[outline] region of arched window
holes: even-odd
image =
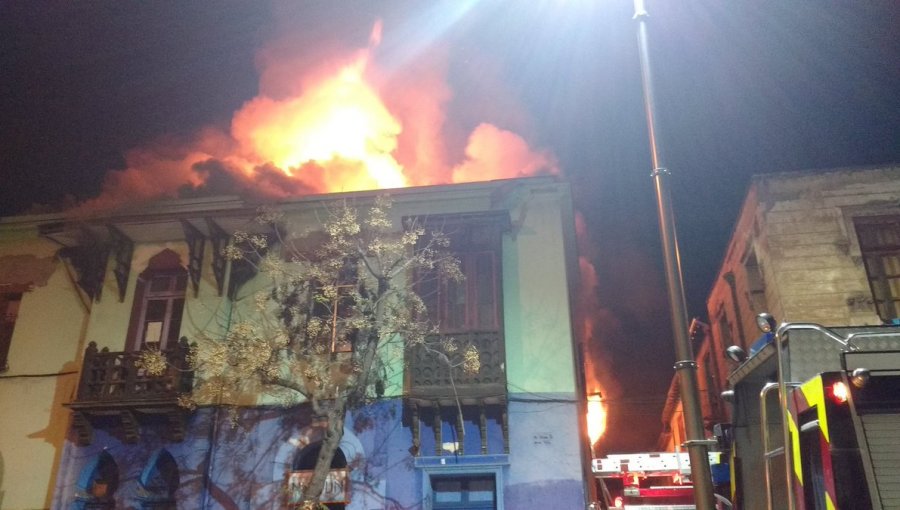
[[[111,509],[115,507],[114,494],[119,484],[119,471],[116,462],[108,452],[103,451],[90,461],[84,468],[76,486],[76,498],[74,507],[78,510]]]
[[[146,510],[176,510],[175,494],[180,484],[179,472],[176,461],[167,450],[161,449],[152,456],[140,476],[140,493],[138,497],[141,507]]]
[[[326,485],[323,491],[323,501],[336,501],[350,493],[346,485],[350,483],[347,473],[347,464],[346,457],[339,447],[335,452],[331,465],[331,473],[326,481]],[[293,459],[290,483],[292,488],[302,484],[309,479],[314,468],[322,446],[321,441],[309,445],[299,451]],[[326,507],[332,510],[345,510],[346,504],[338,502],[325,503]]]
[[[139,275],[133,304],[128,346],[129,350],[140,350],[150,347],[162,350],[174,346],[178,339],[180,331],[188,278],[188,273],[181,263],[179,255],[171,250],[165,249],[150,259],[147,269]]]
[[[292,466],[292,471],[310,470],[314,469],[318,457],[321,450],[322,443],[318,442],[309,445],[298,452],[293,461]],[[347,468],[347,462],[344,453],[339,447],[335,452],[331,465],[331,469],[340,468]]]

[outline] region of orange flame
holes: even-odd
[[[247,103],[235,116],[232,123],[232,134],[254,165],[245,165],[244,172],[251,177],[256,166],[270,161],[288,176],[304,179],[302,166],[312,162],[327,167],[343,161],[357,167],[352,174],[325,172],[318,183],[313,179],[315,189],[326,191],[343,191],[402,187],[408,184],[401,165],[391,156],[397,147],[397,138],[402,128],[400,122],[389,112],[377,93],[364,79],[365,57],[361,57],[338,71],[335,75],[326,78],[300,96],[277,101],[267,97],[259,97]]]
[[[592,446],[596,444],[606,431],[608,415],[608,404],[602,398],[615,397],[620,391],[616,381],[609,376],[612,371],[608,361],[599,349],[599,340],[597,336],[601,330],[600,326],[602,321],[609,320],[608,314],[599,303],[597,294],[598,276],[595,267],[591,262],[595,249],[586,226],[584,217],[580,214],[576,214],[575,223],[578,246],[580,279],[579,298],[576,311],[580,327],[577,332],[582,346],[584,356],[586,387],[588,391],[587,416],[588,433]]]
[[[352,56],[327,61],[341,63],[325,69],[307,69],[298,77],[290,55],[263,54],[262,93],[244,104],[233,116],[229,132],[209,127],[197,134],[194,140],[176,147],[171,144],[131,151],[126,159],[127,169],[108,172],[101,195],[81,205],[79,212],[113,208],[126,204],[183,194],[185,190],[198,189],[221,193],[245,192],[265,197],[281,198],[306,194],[390,188],[506,178],[558,172],[557,164],[551,154],[533,150],[521,136],[487,123],[479,124],[471,133],[460,162],[448,162],[442,139],[447,117],[443,109],[450,95],[443,76],[443,65],[430,63],[440,59],[431,54],[386,79],[373,69],[372,52],[382,40],[382,23],[376,23],[369,37],[369,47],[355,52]],[[388,103],[376,83],[390,87],[393,103]],[[418,133],[402,133],[406,123]]]
[[[600,393],[588,395],[587,404],[587,413],[588,433],[591,444],[595,444],[602,436],[606,428],[606,410]]]

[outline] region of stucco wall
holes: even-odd
[[[64,440],[69,431],[69,413],[61,405],[73,398],[81,354],[90,340],[115,352],[125,348],[137,279],[151,257],[167,248],[179,254],[182,264],[188,263],[188,247],[182,239],[136,243],[126,292],[121,302],[110,259],[100,300],[92,302],[78,291],[65,265],[58,261],[46,282],[24,295],[10,355],[11,370],[0,381],[0,507],[14,510],[71,504],[83,469],[101,449],[111,453],[123,472],[120,506],[133,505],[137,479],[148,458],[161,447],[167,448],[184,470],[179,496],[187,508],[197,507],[211,433],[216,436],[209,495],[222,508],[264,508],[279,501],[285,463],[308,424],[295,411],[263,408],[244,409],[235,429],[224,415],[205,408],[194,416],[184,443],[167,443],[157,427],[144,427],[140,444],[129,446],[116,437],[115,427],[96,427],[94,444],[81,448]],[[534,185],[515,182],[447,188],[439,194],[406,195],[395,209],[397,225],[401,217],[474,211],[509,211],[513,229],[503,235],[503,297],[509,406],[510,454],[502,453],[499,421],[491,426],[491,454],[507,507],[575,508],[583,505],[580,425],[583,420],[577,399],[565,245],[571,245],[571,216],[560,210],[571,206],[567,186],[547,179]],[[347,441],[367,459],[366,469],[357,471],[360,490],[351,508],[389,508],[392,502],[414,508],[422,502],[425,466],[410,455],[411,433],[401,421],[401,400],[392,400],[373,407],[377,420],[349,420]],[[230,322],[251,313],[254,292],[262,286],[260,278],[244,287],[235,302],[218,295],[211,269],[212,247],[207,241],[198,296],[188,287],[181,334],[193,338],[199,332],[223,334]],[[0,257],[7,253],[53,256],[58,246],[40,237],[36,231],[0,231]],[[397,362],[389,397],[402,393],[402,361]],[[483,460],[474,455],[458,465],[478,471]],[[18,375],[61,372],[69,374],[23,378]]]
[[[503,295],[506,348],[507,378],[511,392],[575,392],[575,379],[573,359],[569,296],[563,235],[564,229],[573,229],[574,225],[564,225],[560,214],[559,194],[532,194],[512,213],[512,217],[522,221],[514,224],[512,234],[504,237],[503,256]]]
[[[23,292],[8,358],[8,371],[0,374],[0,508],[12,510],[46,508],[51,498],[56,465],[61,457],[63,444],[68,428],[68,412],[60,405],[70,399],[74,391],[78,367],[76,361],[83,338],[86,315],[85,307],[63,263],[54,257],[57,246],[36,238],[33,233],[19,233],[0,238],[0,266],[4,265],[4,257],[25,253],[35,256],[34,260],[42,268],[30,289]],[[29,273],[18,266],[16,278]]]
[[[854,217],[900,213],[900,167],[840,170],[822,173],[791,173],[762,176],[755,179],[746,199],[716,281],[707,301],[711,324],[718,342],[729,334],[736,344],[742,335],[747,346],[760,335],[754,323],[755,313],[768,310],[779,320],[794,322],[815,322],[828,326],[880,324],[873,302],[853,222]],[[764,299],[760,306],[752,306],[746,261],[749,254],[755,254],[765,289]],[[736,303],[724,277],[729,273],[734,275],[737,299]],[[723,332],[717,318],[726,316],[731,331]]]
[[[784,320],[817,322],[827,325],[869,325],[881,323],[873,304],[853,222],[854,217],[881,214],[900,214],[900,167],[813,174],[762,181],[760,195],[765,201],[765,221],[763,228],[767,235],[767,250],[771,268],[772,298],[780,300]]]
[[[166,442],[150,427],[143,428],[139,444],[126,444],[112,434],[98,430],[93,444],[87,448],[66,443],[65,461],[61,467],[54,508],[68,508],[83,489],[85,470],[102,450],[110,454],[119,468],[119,487],[115,494],[117,508],[137,507],[141,492],[140,477],[154,453],[165,447],[178,464],[181,484],[176,496],[180,508],[199,508],[206,497],[206,509],[284,509],[286,477],[295,456],[308,441],[315,441],[321,434],[304,409],[244,409],[233,419],[225,413],[206,408],[197,411],[190,420],[186,440],[179,443]],[[413,457],[408,450],[412,440],[410,430],[401,424],[402,401],[391,399],[349,415],[341,447],[351,468],[351,510],[372,509],[427,508],[427,475],[439,473],[475,473],[494,470],[498,475],[498,491],[506,509],[537,508],[581,508],[584,503],[577,450],[569,439],[557,431],[560,424],[575,420],[574,406],[543,403],[512,403],[509,410],[517,426],[510,431],[510,455],[493,454],[488,465],[479,455],[434,457]],[[207,456],[212,458],[209,471],[205,468]]]

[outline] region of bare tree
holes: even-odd
[[[420,346],[450,365],[470,372],[479,370],[479,352],[472,346],[458,345],[452,340],[438,340],[436,325],[429,321],[424,299],[416,292],[418,279],[462,280],[458,261],[448,252],[449,240],[441,231],[428,231],[420,221],[408,220],[398,229],[391,220],[391,200],[381,196],[363,210],[345,203],[328,211],[320,229],[298,236],[286,234],[287,225],[282,215],[268,210],[259,219],[276,227],[272,236],[237,232],[224,252],[235,263],[252,264],[267,282],[254,296],[253,313],[231,325],[224,337],[201,335],[195,361],[201,377],[193,396],[195,401],[232,405],[251,404],[254,396],[264,394],[285,406],[308,403],[313,413],[327,424],[312,478],[302,489],[300,508],[320,508],[319,500],[336,451],[342,438],[346,413],[383,396],[390,366],[402,366],[402,356],[408,347]]]

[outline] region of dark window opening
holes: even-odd
[[[465,279],[457,282],[441,276],[437,270],[421,273],[416,290],[425,303],[431,321],[439,326],[442,333],[485,331],[498,331],[501,325],[500,300],[500,262],[501,232],[498,223],[482,222],[471,224],[450,224],[443,231],[450,241],[449,253],[459,261],[459,268]]]
[[[875,305],[879,316],[886,322],[896,321],[900,316],[900,216],[874,216],[854,219],[860,247]]]
[[[442,475],[434,475],[430,478],[432,495],[432,508],[436,510],[452,509],[457,510],[496,510],[496,483],[494,475],[479,475],[448,476]]]
[[[179,471],[176,462],[169,452],[163,449],[154,456],[140,478],[140,483],[144,493],[139,497],[141,506],[145,510],[175,510],[177,506],[175,495],[180,483]]]
[[[87,510],[92,509],[109,509],[114,508],[114,496],[119,484],[119,472],[117,464],[109,453],[104,451],[89,462],[78,481],[75,508]]]
[[[711,352],[707,352],[702,361],[703,367],[703,372],[706,388],[706,395],[710,413],[707,419],[716,420],[719,416],[719,396],[721,392],[717,383],[717,368]],[[712,427],[712,423],[708,423],[708,427]]]
[[[16,322],[22,297],[22,293],[18,292],[8,292],[0,294],[0,372],[8,370],[8,356],[11,345],[12,337]]]
[[[734,339],[732,334],[731,327],[726,315],[725,315],[724,311],[720,313],[718,320],[718,325],[721,341],[721,345],[726,349],[734,344]],[[747,348],[747,346],[742,346],[743,348]]]
[[[321,443],[314,443],[301,450],[295,457],[292,464],[293,471],[308,470],[315,469],[315,465],[321,450]],[[340,468],[347,468],[347,463],[346,458],[342,450],[339,447],[335,452],[331,464],[331,469]]]
[[[351,353],[358,338],[358,331],[353,325],[352,319],[359,316],[358,304],[354,298],[361,289],[360,260],[355,256],[338,257],[320,253],[321,244],[327,242],[324,233],[316,232],[299,241],[293,248],[297,253],[291,256],[296,256],[312,265],[320,265],[326,275],[321,278],[311,278],[291,286],[290,293],[284,295],[279,299],[280,307],[279,317],[291,336],[308,337],[307,320],[316,319],[322,325],[315,337],[309,339],[312,346],[325,348],[322,352],[339,353]],[[334,294],[322,292],[327,288],[334,288]]]
[[[744,262],[744,269],[746,278],[748,297],[752,311],[756,313],[766,312],[766,292],[762,269],[757,259],[755,251],[751,248],[748,253]]]

